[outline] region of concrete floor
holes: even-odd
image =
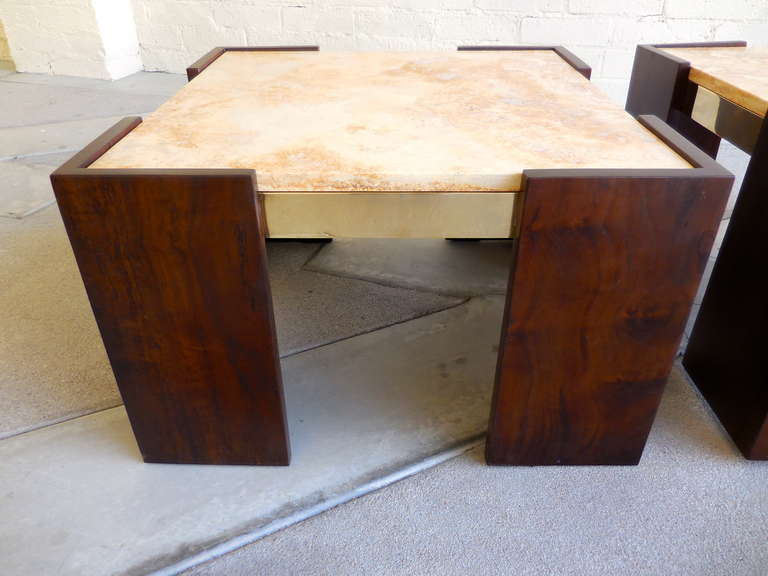
[[[484,466],[482,446],[428,471],[334,509],[186,572],[184,576],[227,576],[317,574],[340,576],[363,574],[461,576],[469,574],[530,576],[553,575],[765,576],[768,572],[768,463],[744,462],[678,367],[672,374],[640,466],[627,468],[495,468]]]
[[[428,457],[476,441],[486,427],[503,303],[502,297],[475,298],[467,304],[297,354],[281,361],[293,458],[290,467],[143,465],[122,407],[103,411],[0,441],[0,484],[6,491],[0,499],[0,517],[15,521],[0,523],[0,556],[11,573],[89,575],[143,573],[168,566],[232,540],[251,540],[277,526],[369,490],[406,468],[417,468]],[[26,546],[30,540],[44,544],[43,548]],[[463,337],[468,329],[475,336],[469,343]]]
[[[398,242],[373,249],[381,261],[353,274],[344,265],[357,263],[354,243],[273,242],[267,245],[293,455],[291,468],[152,466],[141,463],[47,178],[53,168],[124,114],[146,113],[179,87],[184,78],[144,73],[115,83],[18,74],[0,78],[0,92],[9,105],[0,112],[0,313],[9,327],[0,342],[0,518],[14,519],[0,524],[0,553],[4,573],[110,574],[143,573],[188,561],[254,538],[428,466],[477,443],[486,425],[511,248],[509,243]],[[468,331],[474,335],[469,343],[461,336]]]
[[[501,574],[767,574],[768,465],[743,461],[678,367],[674,372],[641,465],[637,468],[495,469],[484,467],[478,445],[486,422],[498,330],[510,255],[508,243],[338,241],[331,244],[275,243],[268,248],[294,455],[291,469],[152,466],[140,462],[48,183],[49,171],[120,117],[148,113],[185,83],[183,76],[141,73],[117,82],[23,74],[0,74],[0,268],[0,313],[5,325],[0,342],[0,550],[3,574],[115,574],[176,573],[189,567],[190,574],[453,574],[478,573]],[[740,176],[746,156],[724,144],[719,160]],[[454,460],[357,500],[350,500],[455,456]],[[298,522],[344,502],[326,513]]]

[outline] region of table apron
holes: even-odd
[[[332,238],[355,237],[404,238],[507,238],[516,236],[514,212],[518,194],[513,192],[410,192],[369,192],[338,193],[330,192],[260,192],[265,212],[268,237],[274,238]]]

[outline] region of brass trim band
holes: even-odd
[[[714,133],[730,142],[746,153],[752,154],[763,122],[763,118],[705,88],[698,86],[691,116],[692,119]]]

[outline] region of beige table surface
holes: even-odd
[[[248,168],[256,170],[259,191],[263,192],[269,231],[271,237],[514,237],[513,212],[523,170],[539,168],[690,168],[688,164],[551,50],[504,52],[364,53],[320,52],[226,52],[91,166],[95,168]]]
[[[662,48],[667,52],[691,63],[689,80],[747,109],[761,117],[765,117],[768,112],[768,48],[754,47],[709,47],[705,48]]]
[[[524,168],[684,168],[689,166],[551,50],[507,52],[381,53],[306,52],[302,53],[227,52],[93,165],[98,168],[254,168],[262,191],[415,190],[477,190],[518,191]]]

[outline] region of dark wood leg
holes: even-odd
[[[766,327],[768,323],[768,255],[766,251],[765,226],[768,221],[768,122],[764,122],[735,206],[683,360],[684,366],[736,444],[747,458],[768,460],[768,366],[765,361]]]
[[[716,158],[719,149],[720,137],[698,124],[690,118],[696,94],[696,86],[688,81],[689,63],[664,52],[653,46],[642,45],[637,46],[625,109],[635,117],[648,114],[656,116],[665,121],[711,157]],[[729,45],[735,43],[719,43],[723,45]]]
[[[647,177],[583,176],[557,175],[557,171],[531,171],[525,177],[517,257],[510,278],[486,453],[489,465],[631,465],[639,461],[727,200],[731,179],[688,176]]]
[[[115,171],[71,169],[55,173],[52,178],[58,203],[101,334],[142,455],[146,462],[214,464],[288,465],[289,448],[262,225],[252,174],[241,171]]]

